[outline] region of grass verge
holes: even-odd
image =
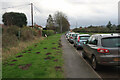
[[[22,52],[20,51],[35,43],[37,43],[45,39],[42,37],[40,38],[35,38],[34,40],[28,41],[24,41],[26,42],[20,41],[18,45],[19,46],[14,47],[4,48],[2,50],[2,60],[4,61],[9,58],[16,54],[17,53]]]
[[[60,39],[61,35],[60,34],[56,34],[58,35],[51,36],[38,43],[36,43],[23,50],[19,53],[17,53],[17,54],[13,56],[15,57],[10,58],[4,62],[3,63],[3,70],[2,74],[3,78],[62,78],[64,77],[63,72],[62,66],[63,66],[62,52],[61,48]]]

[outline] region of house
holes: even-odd
[[[43,27],[39,25],[35,24],[34,27],[39,28],[37,29],[43,30]]]

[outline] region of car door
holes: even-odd
[[[97,45],[98,41],[97,37],[93,36],[90,40],[87,45],[87,55],[90,59],[93,53],[94,55],[95,51],[97,51]]]
[[[96,54],[95,53],[97,52],[98,46],[98,41],[97,37],[93,37],[90,43],[89,44],[89,52],[88,57],[91,58],[93,53],[95,56]]]
[[[90,48],[90,44],[89,44],[91,41],[93,36],[91,36],[88,40],[86,44],[85,43],[83,47],[84,49],[86,57],[87,56],[88,56]]]

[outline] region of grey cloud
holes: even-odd
[[[116,4],[117,7],[117,1],[120,1],[118,0],[64,0],[68,5],[67,4],[68,8],[69,8],[70,5],[70,9],[65,8],[63,12],[61,9],[62,12],[66,14],[70,22],[71,26],[71,28],[74,28],[76,23],[76,21],[77,21],[79,28],[80,26],[97,25],[106,25],[109,20],[114,24],[117,24],[117,10],[115,6],[112,5],[115,4]],[[32,2],[34,3],[34,4],[38,9],[38,10],[34,8],[34,20],[37,24],[45,26],[46,24],[46,20],[49,14],[52,14],[52,16],[55,12],[56,11],[60,10],[56,8],[54,9],[52,9],[48,7],[45,6],[47,6],[46,4],[42,5],[41,1],[44,1],[42,0],[14,0],[8,1],[10,2],[3,0],[1,0],[0,6],[0,10],[2,13],[1,15],[0,13],[1,17],[3,13],[7,11],[16,11],[25,13],[27,16],[28,21],[28,25],[32,24],[31,23],[30,6],[31,5],[27,6],[21,7],[20,8],[10,9],[9,8],[5,10],[1,9],[4,8],[5,8],[13,6],[28,4]],[[2,19],[0,16],[0,23],[2,23]],[[85,9],[83,8],[88,9],[88,14]],[[111,8],[109,8],[109,6],[114,6]],[[106,5],[109,5],[107,8]],[[111,9],[110,11],[108,10]],[[82,4],[82,8],[81,6]]]

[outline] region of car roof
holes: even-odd
[[[76,33],[74,34],[78,34],[80,33]]]
[[[71,34],[75,34],[73,31],[72,33],[68,33]]]
[[[102,38],[109,37],[118,37],[119,36],[120,38],[120,34],[116,33],[111,33],[113,34],[95,34],[92,36],[97,36]]]
[[[77,36],[91,36],[88,34],[80,34]]]

